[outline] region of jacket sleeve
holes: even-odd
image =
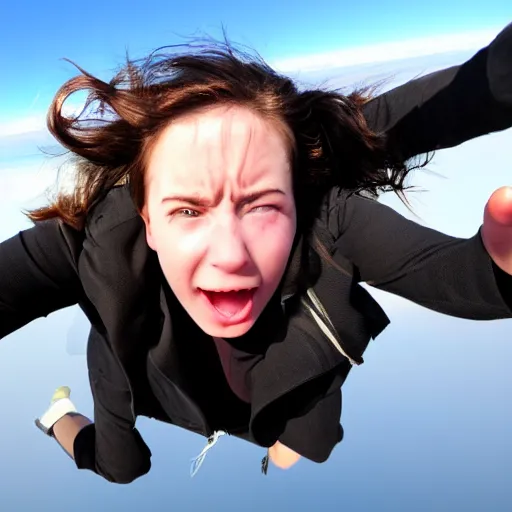
[[[148,473],[151,467],[151,452],[131,420],[125,415],[118,416],[115,411],[124,405],[129,405],[130,396],[121,397],[125,400],[112,407],[101,397],[96,396],[94,402],[94,423],[83,428],[76,437],[73,445],[75,462],[78,469],[87,469],[101,476],[109,482],[121,484],[127,484]],[[121,394],[118,390],[117,395]]]
[[[79,469],[88,469],[101,476],[110,482],[122,484],[130,483],[150,471],[151,465],[151,452],[136,428],[131,406],[132,397],[128,382],[108,345],[96,328],[92,327],[89,338],[88,357],[89,377],[94,404],[94,423],[81,430],[74,441],[74,455],[76,464]]]
[[[38,318],[46,316],[57,310],[76,304],[82,295],[82,290],[77,271],[77,258],[80,242],[80,234],[56,221],[38,222],[34,227],[21,232],[0,244],[0,339]]]
[[[492,42],[463,64],[442,70],[411,81],[379,96],[367,103],[364,108],[364,114],[371,129],[377,132],[386,132],[390,151],[405,159],[439,149],[453,147],[473,138],[509,128],[512,124],[512,27],[510,23]]]
[[[488,320],[512,317],[512,277],[501,270],[495,265],[485,249],[479,231],[469,239],[452,237],[408,220],[392,209],[372,199],[341,193],[335,207],[331,210],[328,221],[330,231],[335,240],[333,258],[346,267],[346,260],[351,261],[356,279],[388,292],[398,295],[435,311],[457,317],[479,320]]]

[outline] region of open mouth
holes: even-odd
[[[200,290],[205,297],[216,312],[226,319],[233,320],[239,320],[249,315],[253,304],[253,296],[258,288],[246,288],[248,289],[230,290]]]

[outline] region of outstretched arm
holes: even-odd
[[[38,318],[46,316],[55,311],[78,303],[83,293],[77,270],[77,262],[81,234],[76,231],[53,220],[39,223],[0,244],[0,339]]]
[[[453,316],[479,320],[486,320],[512,317],[512,277],[493,261],[484,245],[482,234],[489,226],[489,222],[470,239],[452,237],[408,220],[392,209],[376,201],[342,192],[328,219],[330,230],[336,241],[333,259],[344,265],[343,257],[352,262],[358,280],[408,299],[433,310]],[[508,238],[509,256],[512,259],[512,238]],[[495,232],[491,239],[502,238],[503,233]]]
[[[371,129],[377,132],[385,132],[388,138],[390,150],[405,159],[435,150],[452,147],[479,136],[512,127],[512,24],[509,24],[491,43],[462,65],[448,68],[411,81],[377,97],[364,106],[364,114]]]

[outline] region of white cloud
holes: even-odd
[[[398,60],[431,55],[472,50],[476,51],[490,43],[501,29],[487,29],[476,31],[434,36],[401,41],[387,42],[344,49],[280,60],[274,62],[274,66],[282,72],[287,72],[328,70],[334,68],[366,64],[388,62]]]
[[[57,174],[55,170],[50,170],[44,169],[40,164],[29,169],[9,168],[2,168],[0,175],[0,200],[16,203],[29,202],[38,199],[44,195],[45,191],[55,183]]]
[[[20,165],[6,166],[0,166],[0,203],[9,203],[26,207],[32,207],[37,203],[46,202],[48,192],[55,192],[57,185],[59,190],[64,191],[69,190],[73,180],[73,167],[66,155],[59,157],[37,159],[31,162]]]
[[[0,123],[0,138],[24,135],[24,134],[38,132],[47,132],[46,121],[46,111],[40,111],[27,116],[14,119]],[[64,116],[71,117],[79,114],[83,106],[84,105],[75,103],[71,104],[64,104],[62,111]]]
[[[45,130],[46,127],[44,115],[41,114],[37,115],[33,115],[13,120],[8,122],[0,123],[0,137],[5,137]]]

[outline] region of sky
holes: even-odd
[[[204,447],[201,437],[144,418],[137,426],[154,454],[151,473],[128,486],[110,484],[88,472],[76,470],[71,460],[33,425],[34,418],[43,412],[54,389],[64,383],[72,387],[72,398],[83,413],[91,415],[92,406],[84,354],[88,326],[81,312],[72,307],[34,322],[0,341],[0,396],[2,427],[0,438],[0,510],[85,511],[191,510],[309,510],[333,506],[348,512],[371,511],[512,511],[512,416],[509,403],[512,389],[510,321],[476,322],[441,316],[402,299],[372,290],[392,320],[391,326],[368,348],[364,365],[354,370],[344,387],[343,423],[347,437],[323,465],[302,461],[287,473],[272,468],[266,478],[259,473],[262,450],[233,438],[221,438],[194,479],[189,479],[189,460]],[[360,2],[318,1],[198,2],[191,4],[153,1],[149,4],[91,0],[87,3],[18,1],[2,8],[0,70],[0,241],[29,226],[21,211],[42,200],[44,190],[54,182],[59,161],[43,157],[40,148],[52,143],[44,127],[44,113],[59,85],[74,74],[73,67],[59,59],[67,57],[101,77],[107,77],[128,52],[138,58],[157,46],[180,43],[183,37],[205,32],[218,36],[223,23],[231,39],[254,48],[277,68],[306,82],[326,81],[336,87],[393,76],[388,88],[423,73],[462,62],[490,41],[512,18],[509,1],[431,1],[425,4],[388,0]],[[434,173],[417,172],[413,182],[427,191],[410,195],[419,222],[456,236],[471,237],[480,226],[484,204],[494,189],[510,183],[510,145],[511,129],[438,152],[429,167]],[[395,198],[386,196],[382,201],[411,216]]]

